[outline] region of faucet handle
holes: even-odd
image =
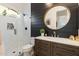
[[[56,34],[55,30],[53,33]]]
[[[54,37],[56,37],[56,32],[54,30],[53,35],[54,33]]]
[[[56,36],[59,37],[59,35]]]

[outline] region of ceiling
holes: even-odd
[[[18,12],[22,12],[28,8],[29,3],[0,3],[0,5],[7,7],[14,10]]]

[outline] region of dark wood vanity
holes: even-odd
[[[36,56],[50,56],[51,54],[51,50],[50,52],[51,46],[50,47],[51,43],[48,41],[36,40],[35,41],[35,50],[34,51]]]
[[[35,39],[35,43],[34,52],[35,56],[79,56],[79,47],[78,46],[74,46],[65,44],[59,43],[48,41],[37,39]]]

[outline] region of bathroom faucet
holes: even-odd
[[[54,30],[53,35],[55,38],[56,36],[56,32]]]

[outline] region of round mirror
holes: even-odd
[[[54,30],[59,29],[60,29],[65,26],[68,22],[70,18],[70,10],[67,8],[63,6],[58,6],[54,7],[48,10],[45,15],[44,20],[45,25],[49,28],[52,29],[56,29]]]

